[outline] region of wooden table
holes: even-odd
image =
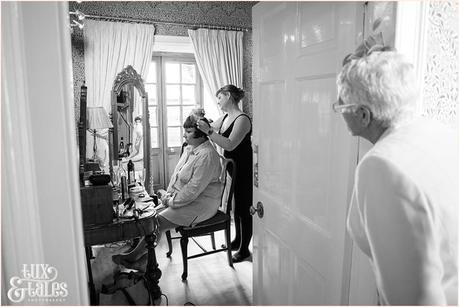
[[[161,291],[158,284],[161,274],[156,258],[154,247],[156,238],[155,231],[158,226],[157,219],[157,215],[152,216],[143,218],[142,217],[136,220],[115,219],[111,224],[88,226],[84,226],[84,232],[86,255],[89,278],[90,301],[91,305],[97,305],[97,298],[92,273],[90,260],[92,255],[91,246],[104,244],[131,239],[139,237],[145,236],[146,247],[148,251],[147,267],[145,272],[146,284],[153,300],[161,298]]]

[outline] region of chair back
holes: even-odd
[[[220,176],[220,180],[223,184],[222,192],[221,197],[220,207],[224,213],[229,215],[231,211],[232,207],[232,203],[235,183],[236,173],[236,167],[235,163],[233,159],[228,159],[220,156],[222,163],[222,172]],[[228,181],[228,174],[231,177]]]

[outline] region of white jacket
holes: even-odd
[[[361,160],[356,170],[354,191],[348,215],[347,226],[351,236],[357,245],[370,259],[375,275],[381,304],[394,305],[458,305],[457,239],[458,197],[459,184],[458,175],[458,136],[456,131],[434,122],[421,119],[417,119],[411,123],[386,131],[371,150]]]

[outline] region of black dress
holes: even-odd
[[[253,190],[252,181],[252,159],[253,161],[252,152],[251,138],[252,128],[245,136],[241,142],[234,150],[230,151],[224,150],[224,157],[233,159],[235,162],[236,170],[236,174],[234,190],[234,204],[235,202],[234,215],[237,216],[250,218],[250,214],[249,209],[252,204],[252,194]],[[250,118],[245,114],[239,114],[231,124],[225,131],[221,132],[221,126],[218,133],[227,138],[229,137],[233,129],[234,123],[240,116],[246,116],[250,122]],[[225,115],[223,122],[228,115]]]

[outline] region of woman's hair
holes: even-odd
[[[216,92],[216,96],[217,96],[221,93],[229,93],[235,102],[236,103],[237,103],[243,98],[244,98],[245,93],[244,90],[233,85],[229,84],[230,85],[226,85],[221,88]]]
[[[208,120],[204,117],[199,117],[194,114],[192,114],[186,118],[184,124],[183,123],[183,128],[195,128],[194,138],[206,137],[207,139],[207,135],[205,133],[198,129],[197,124],[197,123],[199,120],[203,120],[205,122],[210,126],[210,124]]]
[[[344,66],[337,79],[338,94],[344,104],[355,104],[367,106],[371,111],[375,119],[380,121],[385,128],[393,125],[400,121],[413,116],[415,112],[418,92],[416,85],[416,79],[413,65],[406,60],[401,54],[394,51],[381,51],[379,52],[374,52],[366,56],[348,61]]]

